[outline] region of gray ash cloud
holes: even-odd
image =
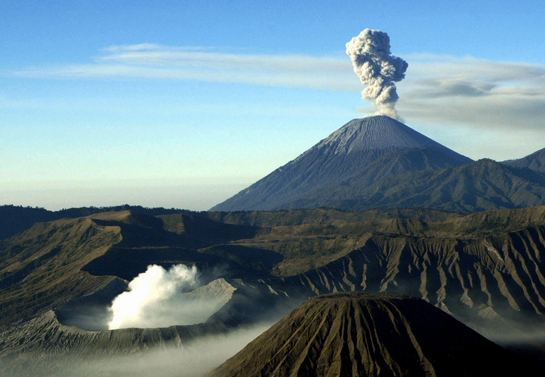
[[[365,100],[370,99],[375,103],[378,109],[378,114],[382,115],[386,115],[395,119],[398,118],[395,108],[395,104],[398,99],[395,83],[404,79],[408,64],[407,62],[400,58],[392,55],[390,51],[390,40],[388,34],[378,30],[366,29],[346,44],[346,53],[351,59],[354,67],[354,71],[358,76],[363,84],[368,86],[362,92],[362,98]]]

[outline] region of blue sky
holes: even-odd
[[[361,100],[362,87],[345,52],[345,44],[367,27],[389,33],[393,53],[410,63],[404,81],[397,83],[400,99],[395,107],[405,123],[439,142],[474,159],[488,157],[498,160],[518,158],[545,147],[545,54],[543,44],[545,7],[538,1],[507,2],[367,1],[96,1],[0,1],[0,204],[32,205],[53,209],[76,206],[134,204],[207,210],[292,159],[352,119],[374,113],[372,105]]]

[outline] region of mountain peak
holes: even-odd
[[[363,151],[379,151],[386,152],[403,149],[426,148],[442,152],[451,151],[447,148],[398,121],[386,116],[372,116],[359,119],[354,119],[346,124],[316,145],[315,148],[323,148],[332,149],[335,154],[341,153],[346,154]]]
[[[252,376],[344,376],[348,377],[365,376],[428,376],[539,375],[537,371],[541,364],[527,365],[521,359],[481,336],[441,310],[422,300],[394,294],[372,294],[353,292],[321,296],[309,299],[214,371],[211,375],[227,377]]]
[[[384,178],[410,171],[432,170],[459,166],[473,161],[417,132],[400,122],[386,116],[374,116],[360,119],[354,119],[295,159],[284,165],[231,198],[213,207],[211,211],[257,210],[268,210],[284,208],[307,208],[308,199],[312,199],[313,195],[325,193],[327,199],[333,192],[326,192],[328,188],[336,190],[339,185],[346,186],[357,179],[359,187],[353,192],[356,197],[358,190],[367,187]],[[314,208],[326,203],[315,203]]]

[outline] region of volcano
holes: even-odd
[[[377,376],[512,376],[518,375],[533,376],[540,375],[541,362],[521,358],[486,339],[441,310],[420,299],[394,294],[341,293],[332,295],[317,296],[308,300],[210,374],[215,377],[262,376],[342,376],[346,377]]]
[[[293,204],[312,198],[315,193],[327,191],[329,187],[346,184],[357,177],[359,187],[366,187],[386,177],[410,171],[433,170],[459,166],[472,162],[472,160],[453,151],[412,129],[400,122],[386,116],[374,116],[361,119],[354,119],[292,161],[283,166],[226,201],[213,207],[211,211],[262,210],[270,210],[288,208],[293,208]]]
[[[545,205],[545,149],[524,158],[500,163],[487,159],[474,162],[421,134],[401,123],[386,116],[375,116],[353,120],[295,159],[224,202],[212,207],[211,211],[232,211],[331,208],[350,211],[371,209],[428,208],[465,213],[507,208],[520,208]]]

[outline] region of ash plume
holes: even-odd
[[[390,40],[388,34],[378,30],[366,29],[357,36],[353,38],[346,45],[346,53],[351,58],[355,72],[358,76],[363,84],[368,86],[362,92],[362,97],[364,100],[369,99],[375,103],[378,109],[377,115],[385,115],[395,119],[399,119],[395,110],[395,104],[399,97],[396,91],[396,87],[394,83],[404,79],[408,63],[401,58],[391,55],[390,48]]]

